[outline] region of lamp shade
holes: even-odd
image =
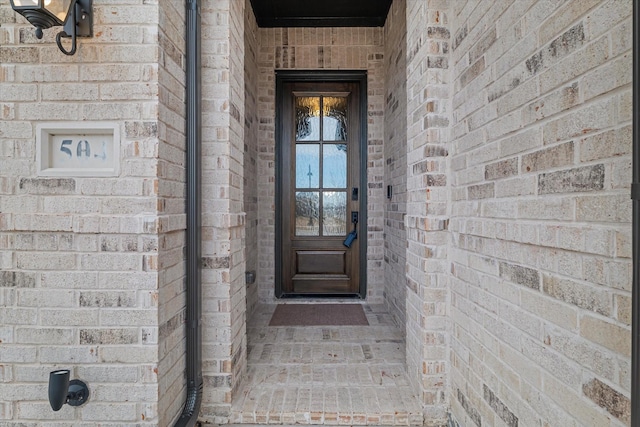
[[[18,8],[29,8],[38,7],[40,2],[39,0],[11,0],[12,7],[15,9]]]
[[[58,370],[56,371],[50,372],[48,394],[50,404],[53,410],[56,411],[60,410],[62,406],[66,403],[68,396],[68,392],[70,381],[70,370]]]
[[[12,8],[17,12],[24,16],[29,22],[39,30],[39,39],[41,36],[41,30],[56,26],[62,26],[64,23],[75,0],[10,0]]]

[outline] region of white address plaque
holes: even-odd
[[[119,125],[115,123],[94,122],[40,123],[36,129],[36,158],[39,176],[82,176],[86,177],[117,176],[119,172],[120,148],[120,134]]]

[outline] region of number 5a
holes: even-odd
[[[63,140],[60,147],[60,151],[68,155],[70,159],[72,156],[72,152],[70,148],[67,146],[70,146],[72,144],[72,140]]]

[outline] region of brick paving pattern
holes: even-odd
[[[382,306],[364,305],[369,326],[355,326],[271,327],[267,326],[276,305],[263,305],[258,307],[248,324],[249,351],[247,376],[232,408],[231,423],[282,424],[370,425],[423,425],[421,406],[411,387],[405,371],[404,339],[400,330],[394,325],[391,317]]]

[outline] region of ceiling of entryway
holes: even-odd
[[[375,27],[384,25],[392,0],[250,0],[259,26],[264,27]]]

